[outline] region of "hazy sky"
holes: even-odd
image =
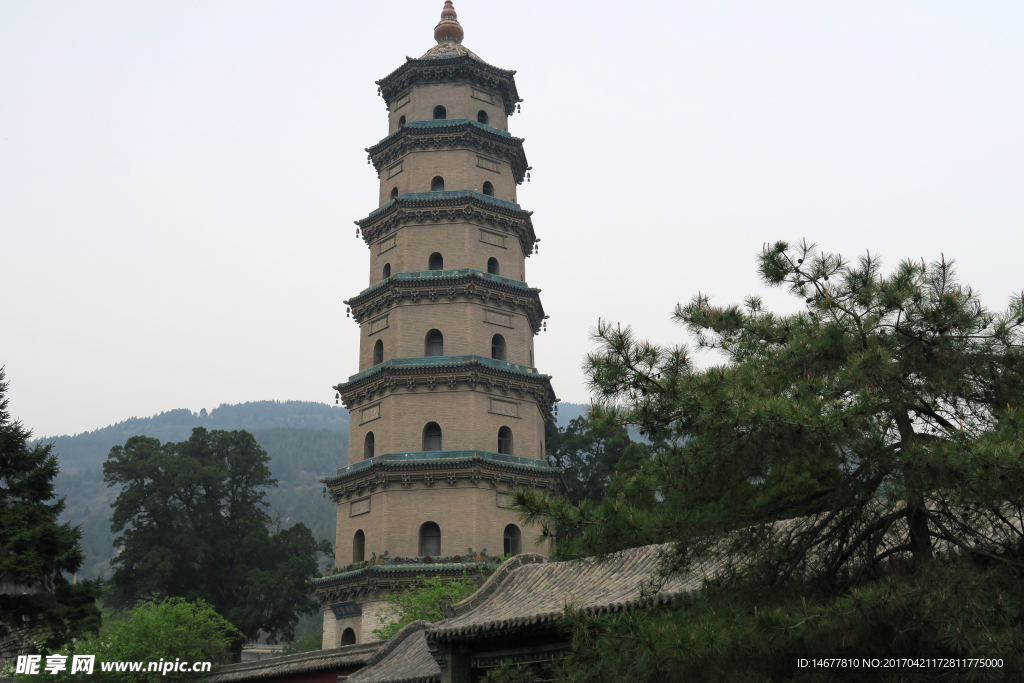
[[[341,303],[367,284],[368,252],[351,223],[376,208],[378,181],[362,150],[386,135],[386,111],[373,82],[429,48],[443,0],[372,2],[5,2],[0,8],[0,354],[11,384],[11,411],[39,436],[90,430],[136,415],[260,399],[333,401],[332,386],[357,370],[358,332]],[[762,290],[753,267],[763,241],[807,238],[850,257],[869,249],[887,259],[952,257],[993,308],[1024,287],[1024,2],[1005,2],[533,2],[457,0],[466,46],[494,65],[515,70],[523,110],[509,121],[511,133],[525,138],[533,180],[518,190],[541,238],[540,253],[527,261],[527,281],[541,289],[550,329],[537,339],[537,362],[564,401],[587,402],[580,365],[597,318],[630,323],[642,334],[665,344],[687,339],[669,319],[674,304],[704,290],[725,303]],[[767,302],[791,308],[789,298],[774,292]]]

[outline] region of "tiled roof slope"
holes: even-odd
[[[346,683],[433,683],[440,680],[440,669],[430,652],[425,639],[425,629],[431,626],[430,622],[421,620],[410,623],[397,632],[374,656],[367,660],[366,667],[348,677]]]
[[[473,596],[453,606],[454,615],[435,624],[429,631],[430,640],[485,635],[487,631],[514,630],[555,622],[562,617],[567,603],[591,613],[615,612],[648,605],[654,601],[666,603],[685,593],[700,589],[708,570],[698,570],[688,576],[669,578],[655,595],[646,597],[645,584],[658,576],[657,567],[661,553],[667,546],[653,545],[624,551],[602,561],[546,562],[541,556],[529,554],[519,555],[504,563]]]
[[[205,683],[239,683],[245,681],[254,681],[313,672],[334,668],[346,668],[362,666],[380,649],[383,643],[379,640],[366,643],[346,646],[338,648],[282,656],[256,661],[223,666],[201,680]]]

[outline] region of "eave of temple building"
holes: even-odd
[[[523,147],[524,139],[515,137],[506,132],[469,119],[441,119],[437,120],[415,121],[408,123],[366,150],[378,174],[410,152],[430,150],[470,149],[503,159],[509,163],[516,183],[522,183],[529,166]]]
[[[503,486],[509,491],[522,487],[553,491],[561,482],[560,471],[544,460],[477,450],[456,450],[452,451],[427,451],[383,454],[339,469],[336,475],[321,478],[335,502],[389,488],[394,484],[401,489],[432,487],[444,482],[446,488],[465,486],[479,487],[483,484],[495,490]]]
[[[545,314],[540,299],[540,289],[529,287],[523,282],[471,269],[446,270],[397,273],[371,286],[344,303],[351,307],[351,313],[357,323],[361,323],[365,318],[377,315],[404,303],[445,300],[451,302],[462,300],[474,301],[484,305],[518,311],[526,317],[534,334],[540,333]]]
[[[521,99],[518,95],[514,79],[515,71],[501,69],[485,62],[464,48],[449,47],[450,55],[439,53],[435,47],[420,59],[406,57],[406,63],[376,82],[381,95],[390,108],[392,102],[412,87],[417,85],[460,82],[475,85],[501,94],[506,115],[511,116]]]
[[[385,552],[380,558],[374,554],[372,559],[361,563],[340,567],[338,571],[328,576],[315,578],[307,582],[323,605],[391,593],[409,587],[422,584],[418,577],[426,574],[462,580],[467,572],[483,571],[486,576],[500,566],[500,558],[482,553],[467,552],[466,556],[443,556],[426,563],[422,557],[391,557]]]
[[[376,243],[392,232],[407,224],[467,221],[514,234],[519,241],[524,255],[529,257],[537,240],[532,221],[532,212],[524,210],[518,204],[468,190],[414,193],[403,194],[370,213],[368,217],[354,222],[360,227],[364,241],[369,245]]]
[[[446,356],[390,359],[350,377],[348,381],[334,386],[345,406],[351,410],[379,397],[402,391],[414,392],[422,388],[428,391],[466,389],[532,399],[546,417],[551,417],[556,397],[550,383],[550,376],[538,372],[536,368],[474,355]]]

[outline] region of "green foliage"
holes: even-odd
[[[95,603],[101,592],[100,583],[92,581],[73,584],[63,575],[78,570],[85,559],[80,544],[81,530],[68,523],[59,524],[58,519],[65,505],[63,499],[54,500],[54,479],[59,470],[56,456],[52,452],[52,444],[26,445],[32,433],[10,417],[4,369],[0,367],[0,656],[38,647],[58,647],[71,638],[97,631],[100,625],[100,613]]]
[[[71,674],[71,656],[76,655],[95,655],[96,659],[92,679],[112,683],[153,680],[156,674],[144,672],[101,672],[101,662],[131,662],[172,661],[221,663],[229,660],[231,642],[242,635],[209,605],[201,600],[190,603],[179,598],[171,598],[163,601],[142,604],[128,611],[122,619],[111,622],[97,638],[78,641],[51,654],[67,655],[67,670],[56,674],[45,674],[47,679],[59,683],[83,680],[83,673]],[[195,673],[171,671],[159,676],[160,680],[173,681],[195,680]],[[19,680],[37,680],[40,675],[18,675]]]
[[[346,463],[347,432],[330,429],[277,427],[250,432],[271,458],[269,466],[278,486],[268,491],[266,501],[272,514],[279,513],[286,524],[304,523],[318,539],[334,538],[337,507],[323,497],[318,478],[335,473],[338,467]],[[68,452],[60,455],[61,468],[70,467],[70,471],[62,471],[54,481],[56,490],[66,497],[66,507],[62,515],[62,520],[71,520],[82,527],[82,547],[88,558],[79,571],[79,578],[98,577],[110,572],[110,560],[114,557],[113,534],[110,529],[111,506],[120,491],[120,486],[107,487],[103,482],[102,459],[93,463],[91,449],[102,443],[106,444],[104,456],[119,442],[110,440],[123,431],[114,427],[72,437],[59,437],[57,441]],[[252,408],[269,404],[250,417],[268,422],[276,415],[263,415],[272,408],[281,412],[275,419],[315,423],[325,405],[311,403],[309,414],[295,414],[305,404],[298,402],[262,402],[258,404],[243,404]],[[118,425],[134,424],[138,428],[154,431],[145,435],[163,439],[160,434],[182,432],[182,439],[187,439],[191,429],[188,425],[164,424],[161,420],[171,414],[165,412],[159,416]],[[219,419],[220,411],[238,406],[223,406],[210,413]],[[126,436],[119,443],[124,444]]]
[[[586,360],[591,386],[602,402],[592,413],[594,424],[633,424],[666,447],[615,475],[609,495],[600,505],[548,501],[524,491],[515,496],[528,521],[540,521],[551,536],[560,528],[582,528],[559,551],[567,557],[600,555],[628,547],[665,542],[664,575],[684,575],[700,567],[716,567],[717,576],[697,605],[640,616],[574,618],[574,665],[563,672],[572,680],[609,680],[626,675],[625,661],[642,662],[636,677],[659,681],[655,659],[677,662],[692,680],[718,680],[726,662],[752,662],[733,670],[739,680],[791,680],[773,668],[787,649],[825,654],[875,648],[890,653],[968,656],[997,651],[1009,664],[997,677],[1022,670],[1024,649],[1017,631],[1024,503],[1024,297],[1013,297],[1007,310],[997,314],[985,308],[974,291],[956,280],[952,262],[902,263],[887,277],[870,254],[852,263],[809,245],[776,244],[764,249],[758,268],[765,285],[788,288],[804,309],[788,316],[765,311],[759,297],[749,297],[743,306],[714,306],[703,294],[675,310],[675,318],[693,334],[698,348],[714,350],[726,363],[698,369],[685,346],[662,347],[635,338],[632,329],[600,325],[595,337],[601,348]],[[701,634],[707,639],[705,666],[693,658]],[[969,581],[976,593],[955,592],[957,581]],[[777,629],[780,613],[799,626]]]
[[[551,419],[545,422],[545,441],[548,460],[553,466],[563,468],[562,477],[567,489],[567,497],[574,505],[588,499],[596,504],[603,499],[616,465],[627,447],[632,443],[626,429],[620,425],[604,425],[597,427],[584,415],[570,421],[566,429],[559,429]]]
[[[267,466],[269,458],[248,432],[209,431],[197,427],[186,442],[163,444],[149,437],[131,437],[123,447],[114,447],[104,468],[107,483],[122,486],[113,510],[112,529],[121,533],[115,544],[123,550],[114,560],[113,597],[120,605],[164,596],[206,601],[251,640],[261,631],[274,643],[279,636],[290,640],[299,615],[317,610],[318,604],[309,597],[305,581],[317,572],[317,553],[331,553],[330,543],[316,542],[304,524],[271,529],[271,521],[264,509],[266,488],[275,484]]]
[[[477,590],[478,584],[463,571],[463,578],[459,580],[445,580],[438,576],[427,578],[423,576],[416,577],[422,585],[410,587],[387,596],[387,606],[379,614],[381,627],[372,632],[381,639],[386,639],[391,637],[407,624],[420,620],[435,622],[444,618],[440,605],[441,600],[445,599],[454,604],[467,598]]]

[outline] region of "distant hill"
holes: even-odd
[[[186,440],[194,427],[230,430],[243,429],[252,433],[271,458],[270,468],[279,485],[268,490],[269,514],[280,514],[286,524],[305,523],[318,539],[334,540],[335,507],[321,496],[322,487],[317,481],[318,477],[333,473],[347,462],[348,410],[322,403],[295,401],[263,401],[231,405],[223,404],[208,413],[205,409],[197,413],[184,409],[171,410],[147,418],[132,418],[104,428],[71,436],[43,437],[35,442],[53,442],[62,469],[55,480],[57,495],[66,497],[66,508],[61,520],[83,527],[82,545],[87,559],[79,574],[83,579],[111,574],[109,560],[114,556],[113,535],[110,530],[110,506],[120,491],[116,488],[107,488],[103,481],[102,466],[112,446],[123,445],[131,436],[144,435],[172,442]]]
[[[57,495],[66,497],[67,506],[61,520],[82,526],[86,562],[79,574],[82,579],[111,574],[110,559],[114,556],[113,535],[110,531],[110,506],[119,492],[117,488],[107,488],[103,482],[102,465],[113,446],[122,445],[132,436],[143,435],[171,442],[186,440],[194,427],[231,430],[243,429],[252,433],[271,458],[270,468],[279,485],[267,492],[268,512],[272,517],[279,514],[287,526],[301,522],[311,529],[315,538],[335,541],[336,507],[323,496],[318,477],[333,474],[347,463],[348,411],[343,408],[319,403],[295,401],[264,401],[231,405],[223,404],[208,413],[205,409],[197,413],[184,409],[171,410],[151,417],[129,419],[107,427],[71,436],[43,437],[35,442],[54,442],[62,470],[55,480]],[[590,406],[560,403],[557,422],[561,427],[588,410]]]

